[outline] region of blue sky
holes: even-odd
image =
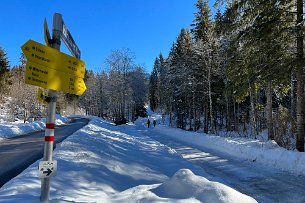
[[[81,51],[81,57],[86,63],[86,68],[96,71],[100,71],[105,68],[105,59],[113,49],[128,48],[135,53],[136,57],[135,62],[143,66],[147,72],[151,71],[155,57],[161,52],[166,56],[172,44],[175,40],[181,28],[188,28],[194,18],[196,0],[86,0],[45,0],[41,1],[27,0],[2,0],[1,4],[0,23],[1,27],[0,36],[0,46],[4,48],[8,54],[11,66],[18,65],[21,51],[20,46],[30,39],[44,44],[43,31],[43,21],[46,16],[50,30],[52,27],[52,17],[55,12],[61,13],[66,24]],[[69,53],[63,42],[60,50]],[[213,6],[214,0],[210,0],[210,6]]]

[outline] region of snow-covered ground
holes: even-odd
[[[2,120],[2,122],[0,122],[0,140],[4,138],[7,138],[15,136],[32,132],[37,131],[44,130],[45,128],[45,118],[39,121],[35,121],[31,123],[27,123],[13,122],[6,122]],[[55,124],[57,125],[61,125],[70,122],[70,119],[66,117],[62,117],[62,116],[57,114],[56,117]]]
[[[254,199],[218,182],[212,182],[207,179],[208,175],[200,168],[181,158],[174,150],[143,134],[143,130],[139,130],[139,126],[145,125],[146,120],[139,120],[136,125],[131,125],[115,126],[96,117],[85,127],[75,133],[57,146],[54,155],[54,159],[58,161],[58,169],[57,176],[52,178],[51,189],[51,202],[240,202],[244,203],[249,202],[256,202]],[[0,190],[0,202],[39,202],[40,188],[40,181],[37,170],[38,160],[18,176],[3,186]],[[148,130],[157,130],[160,126],[155,129]]]
[[[11,106],[11,100],[13,100],[9,97],[7,97],[4,103],[0,103],[0,141],[6,138],[37,131],[44,130],[45,128],[45,118],[41,119],[42,120],[32,122],[30,123],[28,122],[24,123],[24,121],[16,118],[14,122],[9,122],[7,121],[10,116],[9,109],[10,104]],[[55,124],[58,125],[62,125],[66,123],[70,122],[70,119],[66,117],[56,114],[55,120]]]
[[[255,140],[246,138],[235,137],[225,137],[209,135],[202,133],[190,132],[175,128],[170,128],[162,125],[158,125],[158,127],[154,129],[155,132],[172,138],[191,145],[199,149],[211,149],[220,152],[224,153],[242,160],[245,159],[251,162],[255,162],[272,167],[297,175],[301,175],[305,176],[305,153],[294,151],[288,150],[277,145],[276,142],[272,141]],[[149,120],[156,120],[161,123],[161,119],[160,115],[150,112]],[[139,120],[135,122],[142,123],[148,119],[142,118],[143,121]]]
[[[197,148],[209,149],[228,154],[238,159],[260,164],[283,170],[296,175],[305,175],[305,153],[283,149],[273,142],[267,142],[242,138],[230,138],[207,135],[200,133],[188,132],[160,125],[163,121],[161,116],[150,112],[149,120],[158,122],[156,127],[147,128],[147,118],[138,119],[134,124],[117,126],[98,118],[93,118],[88,125],[75,133],[57,146],[53,158],[58,161],[58,172],[56,177],[52,178],[51,195],[51,202],[135,202],[139,201],[148,202],[257,202],[253,199],[221,183],[211,181],[208,179],[218,180],[213,178],[201,168],[185,160],[173,149],[153,139],[148,135],[155,134],[169,137]],[[40,181],[37,170],[38,161],[18,176],[3,186],[0,190],[0,202],[39,202],[40,188]],[[13,128],[7,124],[0,123],[8,129]],[[4,135],[8,132],[15,132],[7,130]],[[34,124],[23,124],[30,126]]]

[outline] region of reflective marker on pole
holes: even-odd
[[[55,124],[53,123],[46,123],[46,129],[54,129],[55,128]]]

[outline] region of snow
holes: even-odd
[[[305,175],[305,153],[288,150],[277,145],[276,141],[267,141],[267,130],[260,134],[259,139],[255,140],[248,138],[234,137],[234,133],[231,137],[216,136],[208,134],[194,132],[190,132],[175,128],[170,128],[163,125],[156,125],[158,126],[154,129],[155,133],[159,133],[164,136],[168,136],[174,139],[195,147],[202,150],[209,149],[228,154],[238,159],[247,160],[251,162],[255,162],[287,172],[296,175]],[[158,123],[163,123],[159,114],[152,111],[148,108],[149,116],[149,120],[157,120]],[[145,117],[136,121],[138,124],[143,123],[148,120]],[[168,121],[163,122],[168,125]]]
[[[207,148],[228,154],[234,157],[241,159],[245,159],[249,161],[256,162],[286,171],[296,175],[305,175],[305,154],[297,151],[290,151],[278,146],[274,141],[270,141],[264,142],[259,140],[255,140],[244,138],[233,138],[227,137],[227,138],[216,136],[210,135],[206,135],[202,133],[187,132],[179,129],[174,129],[159,125],[154,129],[156,133],[160,133],[166,136],[169,136],[174,139],[181,141],[190,145],[195,146],[199,149],[203,149]]]
[[[240,194],[240,193],[233,189],[217,182],[213,182],[203,177],[194,175],[191,170],[185,169],[180,169],[170,180],[166,181],[158,187],[153,190],[157,195],[169,198],[184,199],[193,198],[202,202],[228,202],[226,203],[233,202],[231,203],[238,202],[248,202],[251,200],[248,196]]]
[[[56,147],[53,158],[58,161],[57,175],[51,179],[51,202],[174,202],[256,202],[254,199],[218,182],[208,181],[208,175],[203,169],[185,160],[172,149],[147,136],[142,132],[160,130],[163,134],[166,127],[157,126],[151,129],[144,128],[147,119],[138,120],[136,124],[117,126],[95,117],[89,124],[72,135]],[[40,182],[37,169],[38,161],[14,178],[0,189],[0,202],[19,202],[28,203],[39,202],[40,190]],[[167,129],[173,133],[177,132],[173,129]]]
[[[15,122],[6,122],[2,120],[2,122],[0,122],[0,140],[2,140],[4,138],[14,137],[15,136],[24,134],[36,131],[44,130],[45,128],[45,118],[39,121],[35,121],[31,123],[20,123],[19,121]],[[55,123],[57,125],[62,125],[66,123],[70,122],[70,119],[66,117],[62,117],[61,115],[56,114]]]

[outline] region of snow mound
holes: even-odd
[[[160,197],[180,199],[184,199],[195,198],[201,202],[205,202],[207,203],[211,202],[216,203],[249,203],[257,202],[256,200],[237,191],[227,186],[217,182],[213,182],[203,177],[194,175],[191,170],[187,169],[181,169],[176,172],[172,178],[162,184],[158,187],[152,190],[154,193]]]
[[[8,138],[16,136],[33,132],[38,131],[44,130],[45,129],[45,125],[46,119],[44,118],[38,121],[35,121],[31,123],[25,123],[5,122],[0,122],[0,141],[1,139],[2,138]],[[70,119],[66,117],[56,114],[55,123],[57,125],[62,125],[66,123],[70,122]]]

